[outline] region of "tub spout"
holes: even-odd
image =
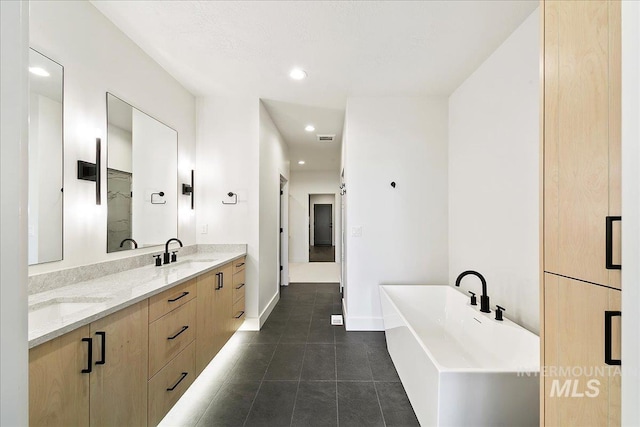
[[[472,270],[468,270],[463,272],[457,277],[456,281],[455,286],[459,287],[462,279],[463,278],[468,275],[473,275],[477,276],[480,280],[482,285],[482,294],[480,298],[481,302],[481,306],[480,311],[486,313],[490,313],[490,308],[489,297],[487,294],[487,290],[486,281],[484,277],[478,272]]]

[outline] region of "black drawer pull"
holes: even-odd
[[[245,283],[240,284],[238,287],[234,288],[237,290],[238,290],[245,286]]]
[[[612,350],[611,339],[612,341],[612,318],[615,316],[621,316],[621,311],[605,311],[605,338],[604,336],[605,344],[605,363],[608,365],[621,365],[621,359],[613,359],[611,354]]]
[[[621,221],[621,216],[607,216],[606,219],[606,269],[614,269],[621,270],[621,264],[613,264],[613,221]]]
[[[236,265],[236,268],[243,267],[241,266],[245,265],[245,262],[243,262],[241,263]]]
[[[244,314],[245,312],[244,311],[240,311],[238,315],[234,316],[236,318],[234,319],[238,319],[241,318]]]
[[[216,273],[217,282],[216,285],[215,290],[219,290],[222,289],[222,273]]]
[[[95,362],[96,365],[104,365],[106,361],[106,332],[100,331],[102,332],[96,332],[95,334],[99,336],[101,336],[101,360]]]
[[[181,377],[176,384],[175,384],[171,387],[166,389],[166,391],[173,391],[184,379],[188,374],[187,372],[182,372]]]
[[[183,326],[181,330],[179,332],[172,336],[167,338],[168,340],[172,340],[176,338],[181,334],[186,331],[189,327],[190,326]]]
[[[174,302],[188,295],[189,293],[188,291],[184,291],[181,295],[175,298],[167,300],[169,303]]]
[[[92,371],[92,338],[82,338],[81,341],[83,342],[87,342],[88,344],[88,359],[87,368],[81,370],[81,373],[91,373]]]

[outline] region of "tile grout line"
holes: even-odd
[[[246,424],[249,418],[251,411],[258,396],[262,386],[264,382],[265,377],[269,367],[272,362],[276,352],[278,344],[276,344],[276,346],[268,363],[258,388],[250,406],[244,421],[243,426],[244,427]]]
[[[374,388],[379,406],[382,419],[384,426],[386,427],[386,422],[383,410],[382,409],[382,408],[379,395],[376,384],[377,383],[373,382]]]

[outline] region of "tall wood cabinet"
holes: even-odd
[[[148,306],[145,300],[34,348],[29,352],[30,426],[125,426],[147,425]]]
[[[621,275],[620,256],[621,172],[620,136],[621,82],[620,61],[621,37],[620,0],[561,1],[543,0],[541,4],[543,78],[542,127],[541,133],[543,153],[543,274],[541,286],[542,322],[542,363],[546,371],[541,383],[541,423],[550,426],[580,425],[611,426],[620,425],[620,379],[616,361],[619,357]],[[571,375],[563,376],[560,368],[571,369]],[[567,393],[566,380],[571,380],[571,390]],[[597,394],[589,388],[589,384],[598,390]]]

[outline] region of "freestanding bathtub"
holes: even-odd
[[[423,427],[430,426],[474,427],[487,426],[503,426],[514,427],[539,425],[539,337],[507,319],[501,322],[494,320],[494,313],[481,313],[478,306],[471,306],[465,295],[449,286],[397,285],[382,285],[380,292],[388,350],[419,421]]]

